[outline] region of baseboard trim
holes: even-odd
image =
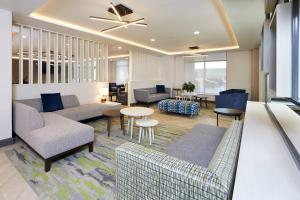
[[[1,147],[13,144],[15,141],[15,139],[13,138],[7,138],[9,139],[0,140],[0,147]]]

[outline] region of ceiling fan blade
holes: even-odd
[[[106,18],[100,17],[90,16],[89,19],[97,21],[104,21],[118,23],[124,24],[126,23],[118,20]]]
[[[113,3],[111,1],[110,5],[113,10],[119,19],[119,21],[121,21],[122,23],[123,20],[120,15],[118,11],[116,9]]]
[[[144,23],[137,23],[132,25],[145,27],[149,24]]]
[[[121,28],[126,27],[130,25],[133,25],[144,21],[146,19],[142,18],[141,19],[135,20],[127,23],[127,22],[124,24],[117,26],[112,27],[107,29],[102,30],[101,32],[106,32],[114,30]]]
[[[123,27],[123,25],[118,25],[120,26],[114,26],[110,28],[104,29],[100,32],[106,32],[118,29]]]

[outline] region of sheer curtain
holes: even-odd
[[[207,56],[203,56],[194,58],[189,58],[185,59],[185,81],[190,81],[195,84],[196,88],[195,92],[199,94],[217,94],[221,91],[226,89],[226,69],[227,65],[226,58],[226,53],[214,53]]]

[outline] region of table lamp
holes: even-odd
[[[107,97],[109,93],[109,89],[107,88],[100,88],[99,90],[99,94],[101,103],[105,103],[107,101]]]

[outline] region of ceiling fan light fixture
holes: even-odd
[[[121,21],[122,22],[123,21],[119,13],[116,9],[113,3],[111,1],[110,5],[114,12],[117,16],[120,22]]]
[[[140,19],[130,22],[126,22],[125,24],[118,26],[117,26],[110,28],[102,30],[101,32],[107,32],[118,29],[126,27],[126,26],[136,24],[144,21],[146,19],[143,18],[141,19]]]
[[[89,18],[90,20],[99,21],[111,22],[125,24],[126,22],[116,20],[112,19],[104,18],[100,17],[90,16]]]

